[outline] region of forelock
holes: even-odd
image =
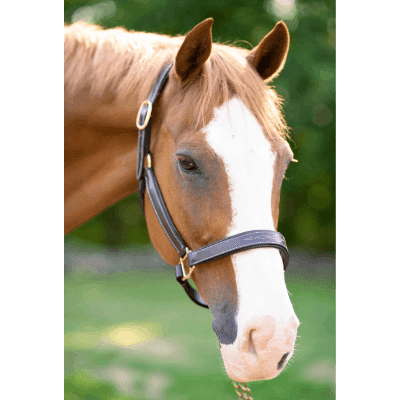
[[[195,110],[192,122],[192,128],[198,128],[208,124],[207,117],[212,110],[227,102],[233,97],[239,98],[255,117],[263,128],[267,136],[273,141],[280,141],[288,136],[288,129],[282,113],[282,100],[273,89],[264,82],[256,71],[246,60],[247,50],[231,46],[214,43],[212,54],[206,63],[200,76],[183,88],[177,100],[183,107],[188,104],[195,104]]]

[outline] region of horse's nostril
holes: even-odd
[[[284,363],[289,354],[289,352],[288,352],[284,354],[278,364],[277,368],[278,370],[282,369]]]

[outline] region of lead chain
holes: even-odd
[[[238,383],[232,380],[232,382],[234,386],[239,399],[249,400],[253,400],[253,398],[251,396],[251,392],[250,388],[247,387],[247,383],[242,384],[238,382]],[[248,393],[248,394],[246,393],[247,391]],[[243,390],[243,394],[242,392]]]

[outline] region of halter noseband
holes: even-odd
[[[191,299],[200,306],[209,308],[200,294],[187,282],[196,265],[216,260],[223,257],[247,250],[260,247],[274,247],[279,249],[283,262],[285,271],[289,261],[289,255],[284,236],[278,232],[267,230],[252,230],[228,237],[196,250],[189,250],[174,224],[165,203],[152,166],[150,149],[151,129],[151,116],[152,108],[167,82],[173,62],[162,68],[150,92],[148,99],[144,101],[140,107],[137,118],[137,126],[139,130],[136,177],[139,182],[138,197],[140,206],[144,214],[144,194],[146,187],[148,195],[157,218],[172,245],[179,254],[180,262],[175,268],[176,278]],[[187,259],[189,267],[189,274],[185,272],[184,263]],[[147,164],[144,169],[145,159],[147,159]]]

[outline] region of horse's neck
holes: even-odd
[[[121,98],[120,93],[104,90],[102,94],[93,96],[90,86],[91,82],[71,90],[69,79],[81,79],[76,75],[69,74],[67,62],[76,62],[71,55],[66,54],[65,123],[65,233],[69,232],[98,214],[123,198],[137,191],[138,185],[135,175],[137,152],[137,131],[135,127],[136,115],[140,104],[145,98],[151,87],[151,82],[136,88],[136,93],[130,93],[125,102]],[[129,68],[135,68],[134,62]],[[117,62],[118,54],[114,53]],[[140,62],[140,58],[136,58],[136,62]],[[93,72],[89,70],[89,77]]]
[[[65,126],[65,151],[64,155],[65,163],[64,189],[65,203],[65,233],[70,232],[80,225],[89,220],[116,202],[137,191],[138,187],[135,172],[137,145],[137,137],[132,130],[123,129],[92,127],[85,125],[80,127],[75,125]]]

